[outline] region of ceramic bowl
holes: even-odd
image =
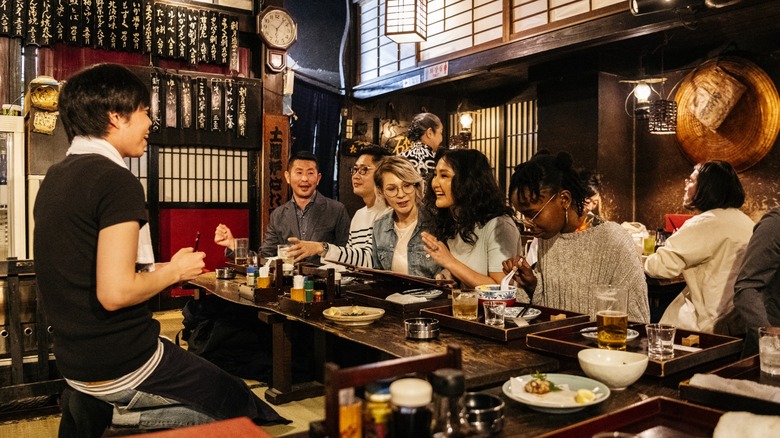
[[[590,348],[582,350],[578,353],[579,364],[586,375],[605,384],[612,390],[621,390],[637,381],[643,374],[648,364],[648,355],[632,352]]]
[[[469,423],[480,432],[484,434],[495,435],[501,431],[503,424],[505,405],[501,398],[489,394],[479,393],[465,393],[463,401],[467,414],[467,418]]]
[[[516,301],[516,286],[508,286],[507,290],[502,290],[499,284],[490,284],[488,285],[478,285],[475,289],[479,294],[479,306],[481,307],[485,301],[501,301],[505,302],[507,307],[510,307],[514,305]]]

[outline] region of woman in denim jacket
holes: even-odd
[[[428,218],[418,206],[422,199],[424,182],[421,176],[409,161],[400,157],[386,157],[377,168],[374,175],[377,193],[392,210],[375,221],[373,228],[373,265],[375,269],[389,270],[404,274],[433,278],[442,269],[424,250],[421,233],[428,228]]]

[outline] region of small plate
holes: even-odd
[[[586,338],[594,340],[598,340],[598,333],[595,327],[588,327],[580,330],[581,335]],[[627,341],[631,341],[639,336],[639,332],[632,329],[627,329]]]
[[[385,310],[380,308],[357,306],[340,306],[338,307],[332,307],[325,309],[322,313],[324,317],[340,325],[351,326],[364,326],[370,324],[384,315]]]
[[[427,300],[431,300],[442,295],[443,291],[436,289],[419,288],[421,289],[409,289],[401,293],[405,295],[410,295],[427,299]]]
[[[509,398],[524,404],[530,408],[540,412],[556,414],[564,414],[576,412],[588,407],[602,402],[610,396],[610,389],[602,383],[585,377],[563,374],[547,374],[547,380],[565,388],[561,391],[551,392],[542,395],[525,392],[524,387],[526,383],[533,379],[533,375],[526,375],[512,378],[502,386],[503,393]],[[595,399],[587,403],[580,404],[575,401],[576,391],[580,389],[588,389],[596,395]],[[519,385],[513,392],[513,385]]]
[[[507,307],[505,310],[505,319],[515,319],[525,307]],[[532,320],[542,314],[542,311],[536,308],[531,308],[523,315],[523,319],[528,321]]]

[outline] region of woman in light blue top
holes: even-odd
[[[428,226],[427,218],[417,206],[422,199],[424,182],[421,176],[409,161],[400,157],[386,157],[376,169],[374,176],[378,194],[392,210],[375,221],[373,228],[374,235],[373,246],[373,265],[375,269],[389,270],[404,274],[433,278],[440,270],[439,265],[425,252],[421,234]]]

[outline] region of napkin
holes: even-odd
[[[393,294],[388,296],[387,295],[386,300],[397,303],[402,304],[408,304],[428,301],[424,298],[411,295],[406,295],[398,293]]]
[[[773,402],[780,403],[780,388],[747,380],[733,379],[728,379],[712,374],[695,374],[690,380],[689,385],[707,389],[712,389],[720,391],[759,399]]]
[[[721,416],[713,434],[713,438],[731,438],[735,437],[746,438],[754,438],[775,437],[780,436],[780,416],[770,416],[758,415],[746,412],[727,412]]]

